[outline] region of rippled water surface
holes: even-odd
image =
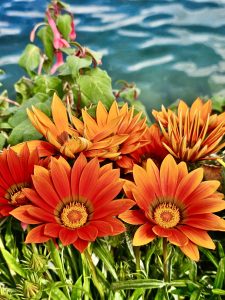
[[[124,79],[128,81],[135,81],[142,91],[141,98],[147,105],[149,109],[153,107],[159,107],[161,103],[168,104],[180,97],[190,102],[198,96],[210,95],[218,93],[225,95],[225,1],[215,0],[115,0],[67,0],[76,19],[77,39],[80,43],[96,50],[104,52],[103,66],[109,73],[113,80],[115,87],[115,80]],[[10,90],[12,84],[24,73],[16,64],[21,53],[29,39],[29,34],[35,23],[42,21],[48,0],[0,0],[0,65],[7,73],[3,79],[4,86]]]

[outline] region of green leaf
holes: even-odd
[[[213,263],[216,268],[217,268],[219,264],[217,259],[216,258],[211,252],[210,250],[209,250],[201,247],[199,248],[201,252],[205,254],[206,257]]]
[[[33,92],[36,93],[41,93],[48,94],[52,96],[55,93],[53,92],[57,92],[58,95],[62,95],[63,93],[63,88],[61,79],[55,76],[45,75],[40,75],[36,77],[34,81],[34,87]]]
[[[198,290],[193,291],[191,295],[190,300],[197,300],[201,299],[201,289],[196,289]]]
[[[22,142],[30,140],[36,140],[41,138],[42,136],[41,134],[37,132],[28,119],[25,120],[13,129],[8,139],[8,143],[11,145],[15,145]]]
[[[50,114],[50,110],[49,103],[47,102],[45,102],[49,99],[48,95],[41,93],[37,93],[37,94],[28,100],[22,105],[18,108],[13,116],[9,118],[8,122],[12,127],[16,127],[22,122],[28,118],[27,115],[26,109],[31,107],[33,105],[38,108],[40,109],[40,108],[48,115]]]
[[[52,288],[48,293],[50,298],[48,299],[61,300],[69,300],[69,298],[67,298],[63,292],[58,288]]]
[[[54,57],[53,39],[53,34],[51,29],[49,25],[43,27],[38,31],[37,36],[39,37],[43,44],[45,53],[49,60],[52,62]]]
[[[6,137],[1,131],[0,133],[0,150],[2,150],[6,142]]]
[[[225,295],[225,290],[219,289],[212,289],[212,293],[218,295]]]
[[[6,249],[2,248],[1,247],[1,251],[4,258],[10,270],[11,270],[23,277],[26,277],[26,272],[17,261]]]
[[[142,299],[139,297],[143,296],[144,290],[145,289],[138,288],[140,289],[136,289],[129,299],[130,300],[135,300]]]
[[[15,90],[17,94],[16,99],[17,97],[17,102],[22,103],[31,97],[33,93],[33,83],[29,78],[23,77],[19,79],[14,85]]]
[[[79,75],[79,71],[80,69],[89,67],[92,63],[91,58],[87,57],[88,58],[81,58],[74,56],[68,56],[66,60],[66,63],[63,65],[58,69],[59,73],[59,75],[63,76],[72,75],[73,78],[75,78]]]
[[[80,75],[77,80],[77,84],[79,85],[81,94],[81,102],[82,106],[88,106],[91,104],[96,104],[99,102],[97,101],[102,101],[105,106],[109,108],[112,104],[112,103],[115,99],[112,92],[111,82],[111,78],[108,76],[107,72],[97,68],[89,70],[83,75]]]
[[[115,280],[118,280],[118,277],[115,268],[112,266],[116,264],[115,263],[113,257],[109,251],[104,245],[103,243],[95,243],[93,249],[94,253],[101,259],[105,266],[107,270],[108,270]]]
[[[20,58],[18,64],[22,67],[27,71],[30,76],[31,76],[34,74],[30,71],[34,71],[38,66],[40,62],[40,49],[36,46],[32,44],[28,44],[23,52],[21,57]]]
[[[214,289],[220,289],[222,288],[224,284],[225,274],[225,258],[222,258],[219,263],[219,266],[218,266],[216,275],[215,280],[213,286]]]
[[[81,299],[82,297],[82,289],[83,291],[82,282],[82,274],[77,280],[72,289],[71,296],[72,299]]]
[[[67,14],[63,14],[65,15],[59,15],[57,18],[57,26],[64,39],[68,40],[69,39],[69,35],[71,30],[71,16]]]
[[[111,287],[113,290],[130,289],[135,289],[139,288],[148,289],[161,288],[165,286],[166,285],[164,281],[153,279],[135,279],[137,280],[132,280],[113,282],[111,286]]]

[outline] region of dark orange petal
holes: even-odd
[[[27,212],[28,212],[30,216],[37,220],[39,220],[46,223],[53,223],[55,222],[55,218],[54,215],[41,208],[37,207],[31,205],[31,206],[27,208]]]
[[[50,185],[45,179],[43,175],[43,177],[39,176],[32,176],[34,186],[37,192],[40,196],[49,206],[54,207],[60,202],[60,198],[59,197],[52,185]]]
[[[132,207],[136,203],[132,200],[128,199],[124,199],[120,200],[116,200],[112,201],[108,204],[104,205],[100,207],[96,207],[94,211],[93,217],[93,221],[94,220],[106,217],[107,216],[116,216]]]
[[[23,191],[24,195],[34,204],[39,207],[45,209],[47,211],[51,210],[51,205],[54,209],[55,207],[54,205],[53,207],[50,200],[50,206],[37,194],[35,190],[27,188],[24,188]]]
[[[154,225],[156,226],[153,226],[152,231],[157,235],[161,237],[169,237],[172,233],[171,229],[169,228],[162,228],[162,227],[158,225]]]
[[[20,206],[11,211],[11,213],[10,214],[17,219],[23,222],[23,223],[30,224],[39,224],[43,222],[39,219],[34,218],[33,216],[28,213],[28,209],[34,207],[31,205],[22,205],[24,206]]]
[[[156,236],[152,230],[152,225],[148,223],[144,223],[146,224],[140,226],[137,230],[134,235],[133,241],[133,245],[135,246],[139,246],[147,244],[153,240]]]
[[[88,162],[87,164],[84,168],[82,173],[80,177],[79,186],[79,195],[83,197],[85,197],[89,199],[90,197],[93,193],[96,187],[97,181],[99,174],[99,163],[97,158],[95,158]],[[87,187],[88,185],[88,189]]]
[[[180,247],[181,251],[187,256],[191,259],[195,261],[199,261],[199,252],[198,248],[195,244],[190,241],[184,246]]]
[[[177,182],[179,183],[188,173],[187,164],[184,162],[180,162],[177,167],[178,167],[178,178]]]
[[[27,141],[26,143],[31,153],[33,150],[38,149],[38,153],[40,157],[45,156],[50,156],[56,153],[56,148],[52,145],[49,143],[45,141],[38,140],[34,140],[30,141]],[[11,147],[16,153],[20,153],[21,149],[23,148],[25,143],[20,143],[16,145]]]
[[[180,231],[181,231],[194,243],[200,246],[211,249],[215,249],[215,245],[214,243],[206,231],[201,229],[195,228],[189,226],[183,225],[182,225],[178,227]]]
[[[7,160],[9,171],[11,174],[14,180],[14,183],[19,183],[24,182],[24,178],[26,177],[25,172],[27,172],[27,170],[24,170],[22,166],[21,165],[20,159],[16,153],[11,149],[9,147],[8,151]]]
[[[203,170],[202,168],[198,168],[191,172],[181,180],[177,188],[176,192],[175,197],[183,201],[199,186],[203,178]]]
[[[42,225],[38,226],[33,229],[28,233],[26,238],[25,243],[42,243],[47,241],[51,238],[47,236],[44,233],[45,224]]]
[[[125,222],[134,225],[138,225],[146,223],[148,220],[145,216],[144,212],[141,210],[128,210],[117,216]]]
[[[45,235],[55,238],[59,237],[59,233],[62,228],[63,227],[56,223],[47,223],[49,224],[45,224],[44,233]]]
[[[84,155],[83,156],[82,152],[76,160],[72,168],[71,173],[71,185],[72,195],[75,196],[79,195],[79,185],[80,177],[83,171],[83,170],[87,163],[87,161]]]
[[[225,231],[225,220],[215,215],[211,214],[196,214],[196,215],[188,217],[187,218],[184,223],[193,227],[202,229],[207,230],[218,230]]]
[[[85,226],[83,226],[79,228],[77,228],[77,233],[79,238],[83,240],[90,241],[95,241],[96,238],[98,234],[98,231],[96,227],[90,223],[91,224],[89,224]]]
[[[169,235],[168,238],[169,242],[170,242],[175,245],[179,246],[183,246],[187,245],[187,244],[189,241],[187,237],[182,232],[175,228],[174,229],[170,229],[171,233],[170,237]]]
[[[113,229],[113,233],[109,235],[116,236],[114,235],[118,235],[126,231],[126,228],[123,223],[119,220],[115,218],[107,218],[107,220],[105,219],[103,220],[108,222],[106,223],[110,223],[110,225],[111,225]]]
[[[95,226],[96,227],[98,231],[98,235],[96,236],[101,237],[108,236],[112,235],[113,231],[113,227],[107,222],[101,220],[97,220],[95,221],[91,221],[91,225]]]
[[[177,186],[178,174],[178,170],[177,165],[173,157],[170,154],[166,156],[166,157],[163,161],[160,168],[160,178],[162,194],[167,197],[173,197],[176,191]]]
[[[70,230],[66,228],[61,228],[60,232],[59,233],[59,238],[61,241],[63,245],[64,246],[68,246],[66,245],[72,244],[76,241],[78,237],[77,232],[77,230]]]
[[[66,198],[70,197],[71,193],[70,188],[70,183],[66,172],[64,168],[57,159],[53,158],[52,157],[50,167],[52,180],[55,188],[61,200]]]
[[[89,242],[78,238],[73,244],[76,249],[81,253],[88,247]]]
[[[6,217],[4,216],[9,216],[11,211],[12,211],[13,207],[9,205],[5,205],[1,207],[0,205],[0,216]]]

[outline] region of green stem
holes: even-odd
[[[133,250],[134,248],[134,253],[136,261],[136,266],[137,278],[140,278],[141,273],[140,270],[141,272],[140,261],[141,256],[140,247],[134,247]]]
[[[168,260],[167,245],[167,238],[164,237],[163,240],[163,265],[164,277],[164,281],[167,282],[168,282]]]
[[[59,277],[62,282],[66,284],[66,277],[64,271],[64,270],[61,259],[59,253],[54,244],[52,240],[51,240],[47,243],[49,251],[51,256],[51,258],[54,264],[57,269],[57,272]],[[70,295],[69,291],[68,286],[64,286],[63,289],[64,292],[67,298],[70,299]]]
[[[85,257],[89,265],[90,269],[90,270],[92,277],[93,282],[99,293],[100,297],[101,300],[104,300],[105,299],[104,295],[104,291],[102,286],[100,282],[99,282],[96,274],[95,267],[92,260],[90,253],[89,253],[87,248],[84,252]]]

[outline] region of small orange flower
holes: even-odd
[[[133,206],[134,202],[129,199],[113,200],[122,189],[123,183],[119,177],[119,170],[112,168],[111,164],[100,167],[97,158],[87,161],[82,153],[71,168],[64,158],[60,157],[59,159],[52,158],[50,165],[48,170],[40,166],[35,167],[33,179],[33,184],[35,189],[25,189],[24,194],[31,200],[31,205],[27,205],[17,208],[11,212],[12,215],[25,223],[38,225],[27,234],[26,243],[41,243],[53,238],[59,238],[63,245],[73,244],[81,253],[86,248],[89,242],[95,241],[97,237],[111,236],[119,234],[125,231],[125,227],[121,221],[116,218],[118,214],[123,212]]]
[[[15,153],[12,149],[5,149],[0,155],[0,216],[8,216],[10,211],[16,207],[25,204],[29,202],[25,195],[24,196],[23,189],[26,187],[31,187],[32,183],[31,177],[32,173],[33,175],[34,165],[38,165],[39,159],[37,151],[30,152],[26,144],[25,143],[19,154]]]
[[[135,151],[131,154],[132,157],[134,162],[139,163],[145,164],[148,158],[152,158],[156,163],[160,165],[162,161],[166,156],[168,152],[163,145],[163,136],[157,124],[154,124],[147,128],[147,130],[143,136],[143,140],[144,138],[149,143]]]
[[[79,153],[84,150],[88,149],[91,145],[90,141],[80,136],[78,132],[70,126],[67,115],[66,109],[62,102],[56,94],[54,94],[51,107],[52,111],[52,115],[54,123],[41,111],[33,106],[32,111],[27,108],[27,113],[30,120],[35,128],[46,138],[49,143],[53,145],[63,154],[71,158],[74,158],[76,153]]]
[[[212,104],[210,100],[204,104],[201,99],[197,98],[190,108],[182,101],[179,102],[177,114],[168,109],[168,112],[163,106],[161,112],[153,111],[153,115],[159,123],[165,142],[163,142],[164,147],[175,157],[181,160],[189,162],[193,162],[206,159],[208,158],[210,154],[217,152],[225,146],[225,143],[220,143],[225,133],[225,113],[218,115],[211,115],[212,109]]]
[[[146,118],[142,118],[142,111],[134,115],[134,107],[128,108],[128,104],[125,104],[120,108],[115,100],[108,112],[102,103],[99,101],[96,111],[96,117],[92,118],[84,109],[82,112],[83,122],[74,117],[73,120],[74,125],[81,135],[92,141],[93,146],[85,152],[86,157],[93,157],[97,156],[103,158],[110,158],[116,161],[117,165],[123,168],[133,168],[132,159],[129,155],[148,142],[142,137],[147,129]],[[101,152],[96,149],[100,148],[93,147],[95,142],[109,134],[112,135],[107,139],[111,142],[105,143],[104,147]]]
[[[220,184],[219,181],[214,180],[202,182],[203,176],[203,169],[199,168],[189,173],[187,169],[186,163],[182,162],[177,165],[173,157],[169,155],[163,160],[160,170],[151,159],[147,159],[146,170],[138,165],[134,166],[133,174],[135,183],[129,182],[125,183],[125,190],[127,195],[134,198],[139,209],[127,211],[119,215],[122,220],[130,224],[137,225],[141,225],[134,234],[133,245],[138,246],[147,244],[157,237],[166,237],[169,242],[177,246],[189,257],[194,260],[199,260],[199,255],[198,246],[214,249],[215,245],[206,230],[218,230],[225,231],[225,221],[212,213],[225,209],[225,202],[223,199],[223,194],[216,191]]]

